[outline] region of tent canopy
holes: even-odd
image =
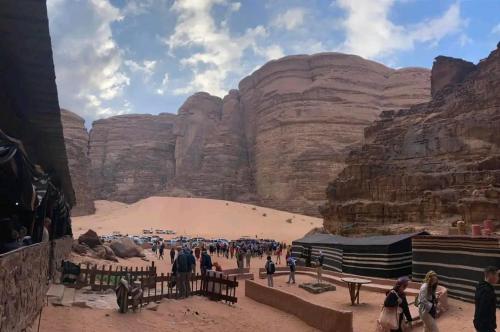
[[[388,246],[414,237],[418,235],[428,235],[428,232],[417,232],[413,233],[410,233],[394,235],[362,237],[347,237],[329,234],[315,234],[306,236],[293,242],[304,244],[320,244],[329,245],[352,246]]]

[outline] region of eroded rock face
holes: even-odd
[[[381,111],[395,110],[429,100],[429,70],[413,68],[394,70],[377,63],[355,56],[336,53],[290,56],[268,63],[240,83],[241,105],[245,115],[249,157],[257,195],[263,204],[274,208],[317,215],[318,207],[325,198],[325,179],[332,179],[343,169],[346,151],[361,140],[364,128],[377,118]]]
[[[326,228],[334,231],[340,223],[370,224],[374,225],[407,222],[431,223],[439,220],[462,219],[469,223],[481,222],[485,219],[496,219],[500,214],[498,195],[500,184],[500,51],[498,48],[460,80],[457,76],[441,89],[437,89],[432,101],[392,114],[388,113],[365,131],[365,145],[349,154],[347,166],[328,187],[328,202],[322,209]],[[447,60],[448,63],[463,63],[458,60]],[[441,71],[433,70],[433,76]],[[439,79],[433,77],[433,82]]]
[[[61,109],[61,122],[62,122],[69,168],[76,199],[76,203],[71,212],[72,216],[78,216],[92,214],[96,211],[93,201],[94,197],[91,186],[89,181],[90,177],[90,160],[88,156],[88,152],[89,136],[84,124],[84,119],[74,113],[67,110]]]
[[[142,198],[151,196],[165,189],[168,182],[175,176],[175,141],[174,130],[175,114],[161,114],[156,116],[148,115],[126,115],[95,121],[90,134],[90,142],[89,157],[91,161],[91,174],[90,179],[96,199],[116,200],[129,203],[134,202]]]
[[[448,57],[442,56],[438,56],[435,60],[433,65],[431,79],[431,93],[433,97],[440,91],[445,87],[451,85],[461,82],[469,73],[475,69],[475,65],[473,63],[459,59]]]
[[[383,111],[392,111],[429,100],[430,91],[429,70],[414,68],[394,70],[377,63],[354,56],[335,53],[324,54],[293,56],[270,62],[240,82],[239,90],[232,90],[222,99],[203,93],[197,93],[187,99],[176,116],[171,145],[175,149],[174,168],[168,163],[169,171],[165,181],[158,184],[158,179],[150,176],[143,188],[130,174],[138,167],[136,147],[152,139],[160,146],[172,138],[137,134],[133,131],[156,133],[156,120],[143,121],[141,126],[124,124],[143,116],[116,117],[95,122],[90,139],[90,153],[97,198],[118,200],[129,202],[158,193],[187,192],[197,196],[256,203],[274,208],[311,214],[318,214],[318,205],[324,201],[325,180],[333,178],[342,170],[346,153],[352,145],[360,142],[364,129]],[[150,165],[157,172],[165,168],[164,158],[151,157],[152,150],[142,150],[141,158],[150,158]],[[117,160],[126,152],[131,156],[126,164]]]

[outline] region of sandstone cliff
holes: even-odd
[[[72,216],[79,216],[95,213],[95,208],[93,200],[94,198],[89,180],[90,178],[90,160],[88,156],[88,148],[89,136],[84,124],[84,119],[74,113],[61,108],[61,123],[62,121],[68,163],[76,198],[76,203],[71,212]]]
[[[127,115],[112,117],[108,119],[95,121],[90,132],[90,142],[89,157],[91,161],[90,179],[95,199],[117,200],[129,203],[155,194],[164,189],[166,185],[173,177],[175,173],[175,145],[174,126],[175,114],[161,114],[157,116],[147,115]]]
[[[176,116],[171,115],[174,131],[157,133],[158,120],[153,116],[141,116],[117,117],[95,122],[90,139],[90,157],[92,161],[92,181],[98,198],[132,201],[160,192],[168,194],[180,191],[198,196],[256,203],[279,209],[310,214],[318,214],[318,205],[324,201],[325,181],[334,178],[343,168],[346,151],[361,140],[363,131],[382,111],[395,110],[426,101],[430,95],[430,75],[427,69],[411,68],[395,70],[357,56],[334,53],[290,56],[269,63],[241,81],[238,90],[232,90],[222,100],[206,93],[197,93],[187,99]],[[169,176],[161,177],[148,176],[146,181],[140,182],[129,174],[140,164],[138,157],[149,158],[149,167],[156,172],[163,170]],[[153,150],[141,149],[140,146],[153,139],[157,148],[164,145],[176,154],[160,157],[152,156]],[[129,155],[127,163],[117,161],[116,157],[123,149]],[[132,123],[147,118],[138,126]],[[150,135],[135,134],[134,129]]]
[[[328,202],[322,209],[326,228],[332,231],[336,230],[340,223],[353,223],[358,226],[408,222],[430,223],[445,220],[462,219],[469,223],[480,222],[487,218],[497,218],[500,213],[499,198],[500,194],[500,51],[498,48],[476,66],[462,60],[437,57],[432,70],[433,98],[430,102],[396,112],[385,112],[381,119],[365,130],[365,145],[351,152],[347,160],[347,166],[327,188]]]

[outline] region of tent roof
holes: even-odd
[[[395,235],[381,236],[359,237],[346,237],[337,235],[325,234],[315,234],[303,237],[303,238],[293,241],[294,242],[306,244],[326,244],[349,245],[364,245],[362,246],[371,245],[388,245],[399,242],[406,239],[411,238],[418,235],[427,235],[427,232],[417,232],[413,233],[401,234]]]

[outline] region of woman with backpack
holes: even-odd
[[[393,308],[382,314],[389,315],[396,314],[396,330],[386,326],[382,326],[382,328],[388,328],[392,332],[402,332],[404,327],[404,318],[411,324],[412,319],[408,304],[406,297],[405,291],[408,285],[409,281],[409,277],[400,277],[397,281],[395,285],[386,295],[384,303],[384,308]],[[381,326],[384,320],[381,316],[378,321]],[[393,317],[388,317],[393,321]]]
[[[436,291],[438,284],[438,278],[437,274],[433,271],[429,271],[426,275],[423,282],[419,292],[418,297],[415,304],[418,305],[419,310],[419,314],[424,326],[424,332],[439,332],[438,328],[435,321],[437,310],[437,300]]]

